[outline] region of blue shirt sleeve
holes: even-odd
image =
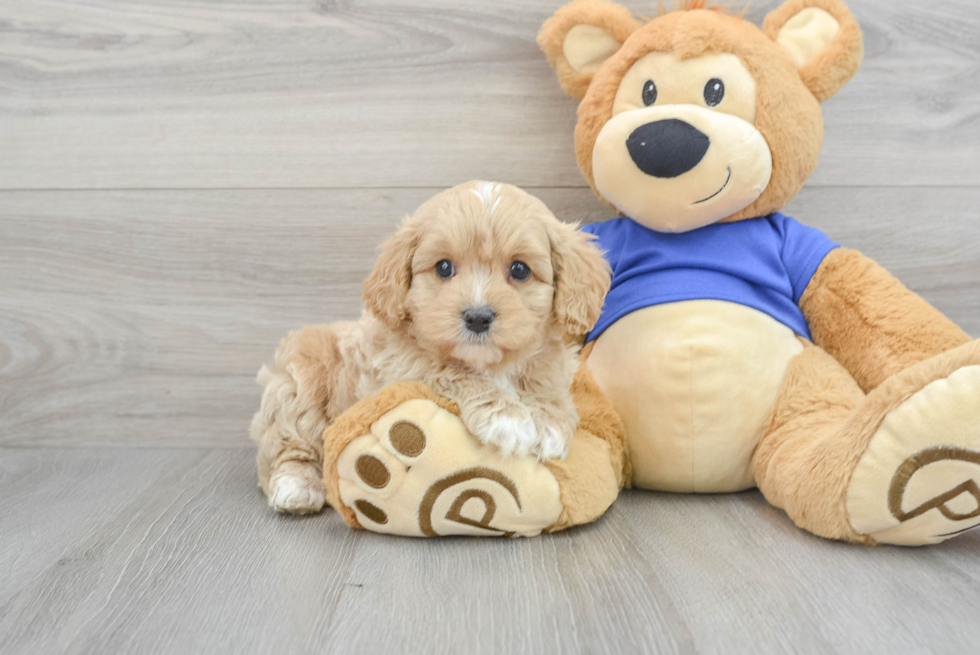
[[[791,281],[794,301],[798,304],[803,293],[825,257],[839,245],[831,240],[820,230],[806,226],[787,216],[774,213],[773,218],[782,233],[783,243],[781,257]]]
[[[589,224],[582,227],[583,232],[594,235],[597,238],[592,242],[602,250],[607,261],[612,269],[615,270],[621,250],[622,239],[622,226],[618,218],[608,221]]]

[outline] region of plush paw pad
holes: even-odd
[[[847,507],[852,527],[882,543],[913,545],[937,543],[980,526],[980,366],[967,366],[947,378],[930,383],[888,414],[870,441],[868,449],[856,467],[848,490]]]
[[[479,536],[533,536],[556,521],[562,510],[557,480],[550,471],[532,457],[506,458],[495,448],[484,446],[471,436],[459,418],[427,400],[418,399],[404,403],[383,416],[371,426],[370,433],[351,441],[337,460],[341,501],[354,510],[361,525],[372,531],[413,536],[436,536],[457,534]]]

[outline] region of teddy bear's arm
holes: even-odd
[[[832,355],[845,366],[866,392],[877,387],[884,380],[918,362],[968,342],[971,338],[960,328],[871,259],[853,249],[836,249],[825,258],[802,295],[800,305],[808,322],[814,342]]]

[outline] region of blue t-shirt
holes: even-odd
[[[645,227],[626,217],[584,226],[584,231],[595,235],[613,270],[612,284],[600,317],[587,340],[594,340],[616,321],[632,311],[659,304],[698,299],[721,300],[741,304],[764,312],[807,339],[811,338],[805,318],[798,305],[800,297],[825,256],[838,245],[821,232],[780,213],[774,213],[768,216],[729,223],[717,223],[684,233],[660,233]]]

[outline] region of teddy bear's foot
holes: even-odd
[[[920,545],[937,543],[980,526],[980,365],[966,365],[945,377],[931,381],[887,413],[854,470],[847,490],[846,505],[850,524],[855,531],[880,543],[903,545]]]
[[[344,448],[337,459],[340,501],[353,510],[360,525],[371,531],[412,536],[472,535],[477,536],[533,536],[556,523],[563,509],[558,481],[550,469],[532,457],[502,457],[496,449],[484,447],[468,432],[459,418],[429,400],[417,398],[398,405],[371,424],[370,432],[354,439]]]

